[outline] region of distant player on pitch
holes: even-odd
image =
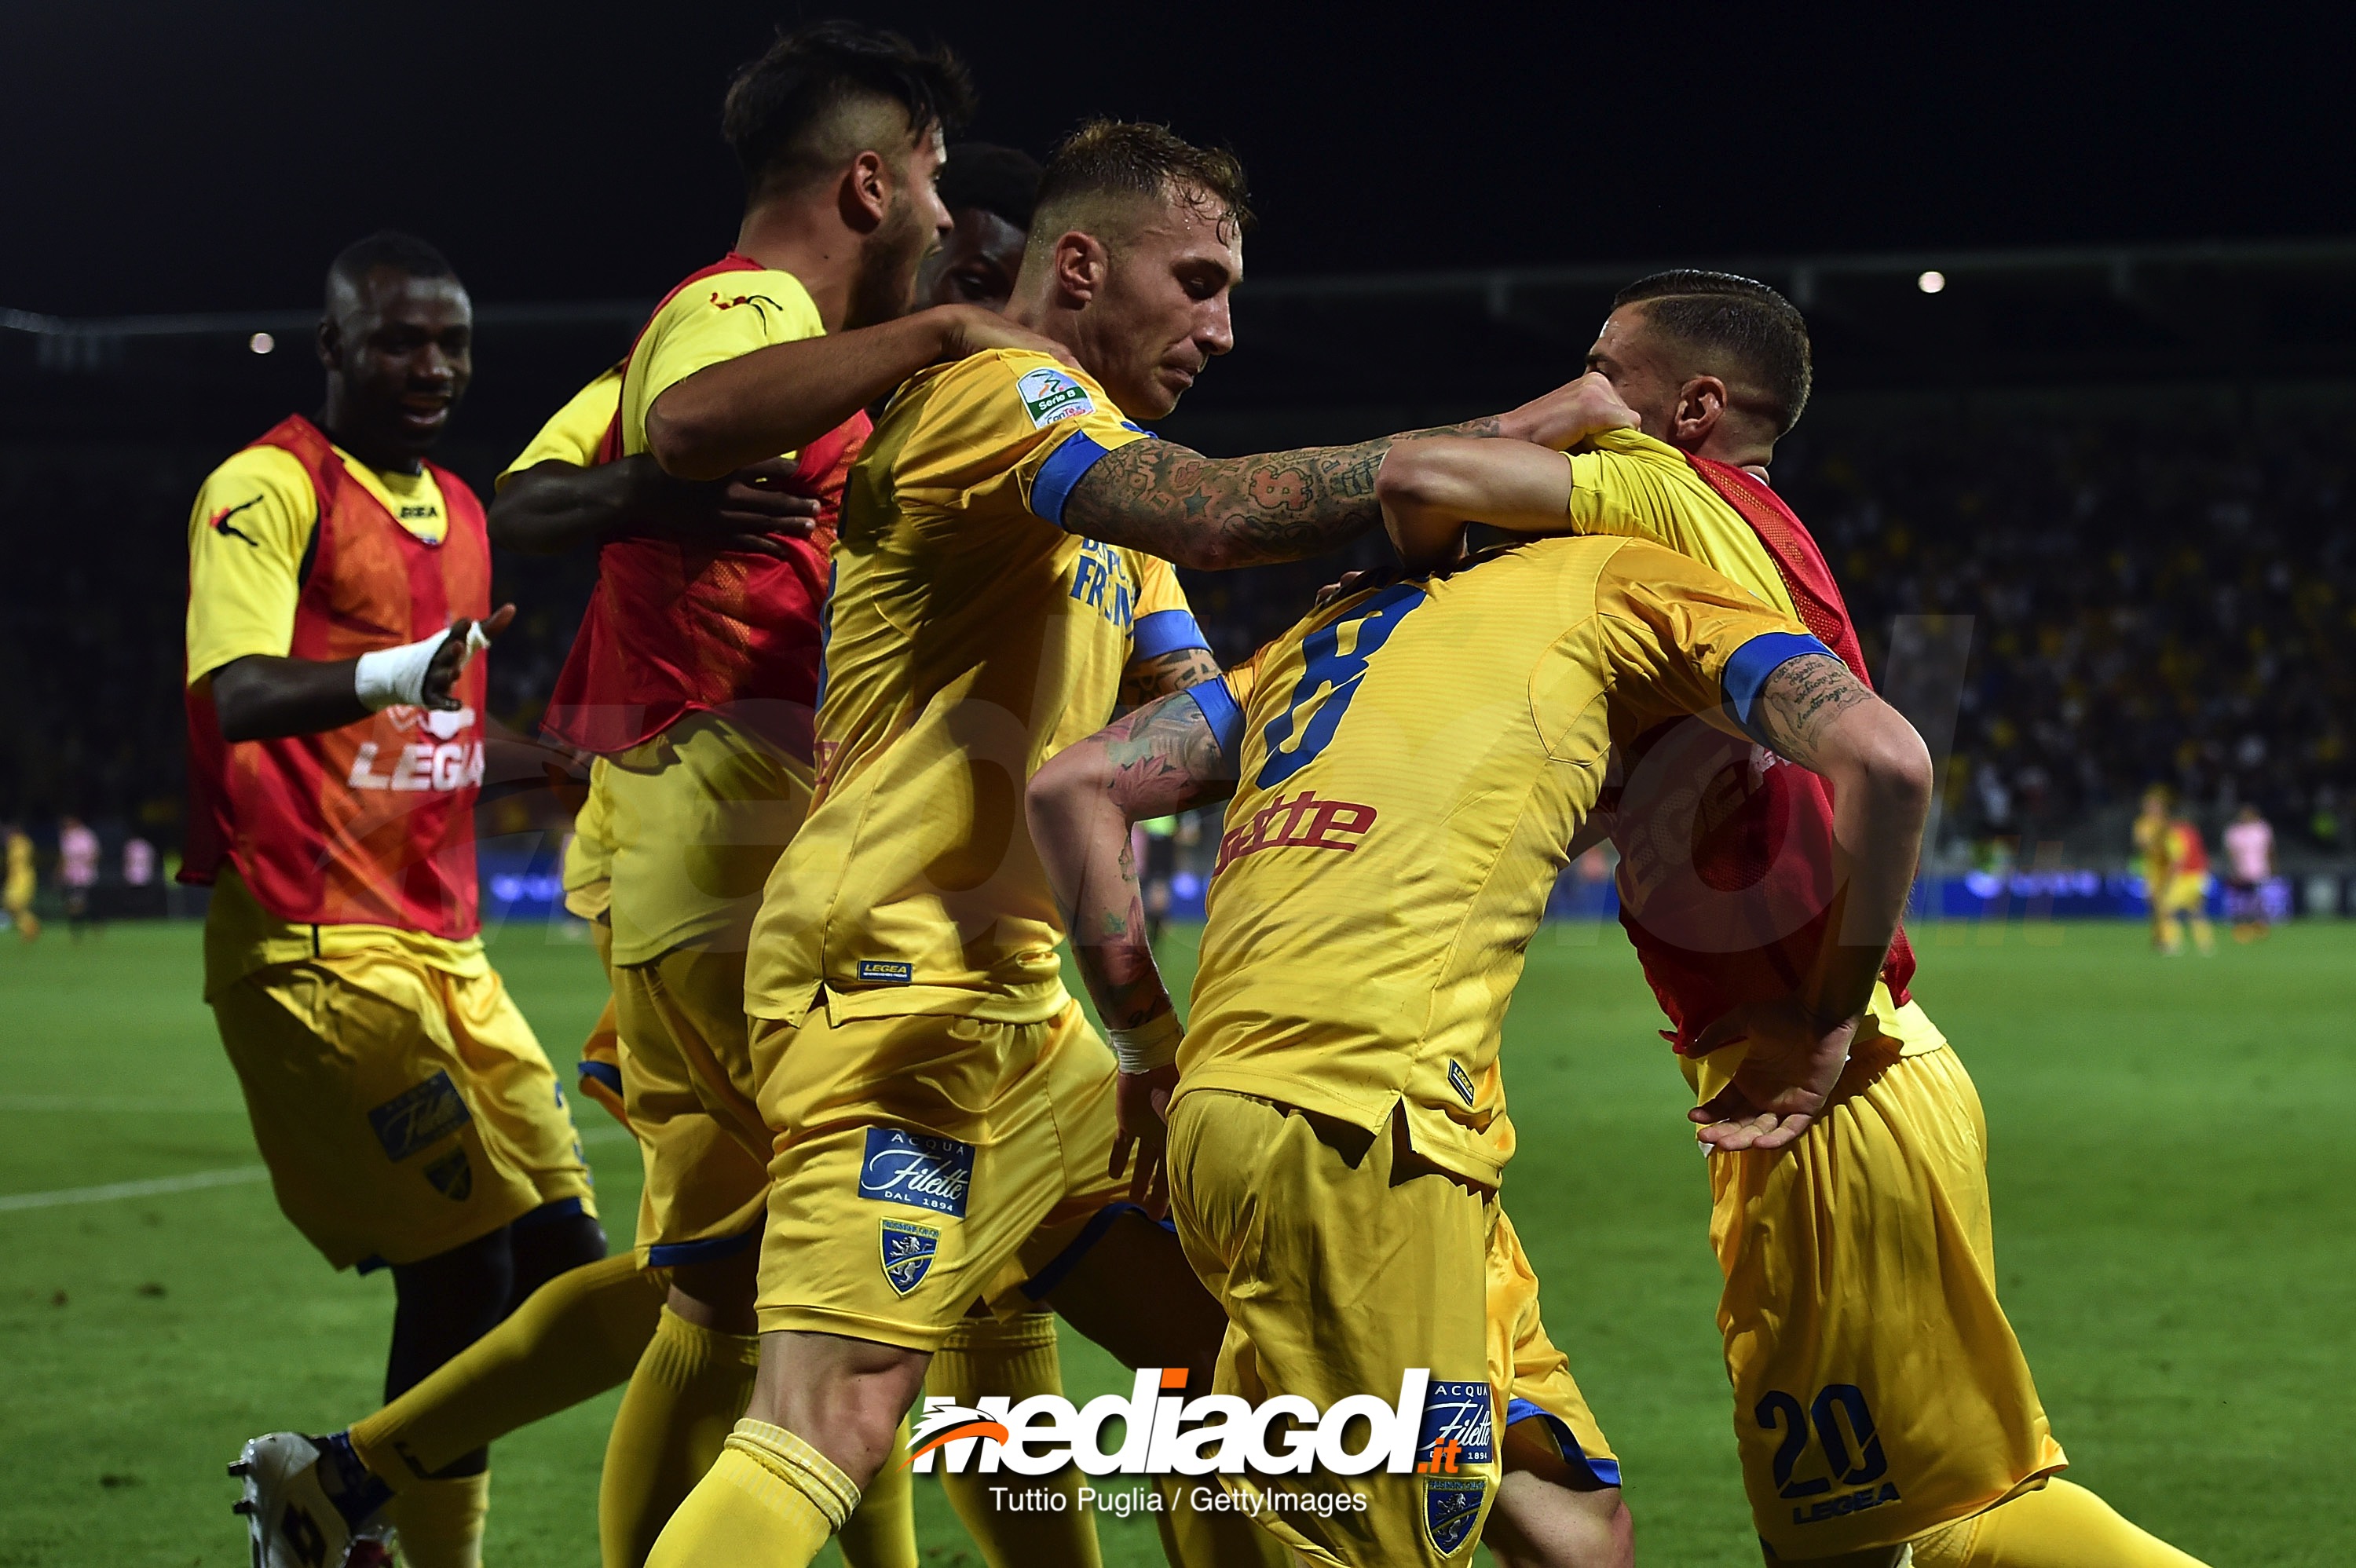
[[[290,416],[210,475],[190,516],[187,645],[190,810],[184,880],[210,885],[204,985],[283,1210],[335,1267],[390,1268],[398,1301],[386,1387],[397,1394],[479,1337],[546,1279],[605,1255],[573,1127],[552,1067],[485,956],[478,933],[472,806],[485,771],[484,667],[473,657],[514,613],[489,611],[489,549],[479,503],[455,475],[425,462],[471,377],[471,304],[449,265],[423,240],[382,233],[347,248],[331,267],[318,342],[328,389],[318,417]],[[249,1444],[240,1465],[258,1565],[339,1563],[353,1530],[386,1499],[348,1454],[279,1433]],[[473,1563],[487,1493],[487,1452],[477,1449],[441,1465],[387,1509],[410,1563],[427,1568]]]
[[[2270,933],[2270,915],[2267,905],[2267,888],[2275,874],[2274,831],[2254,804],[2244,804],[2222,833],[2230,873],[2227,896],[2235,941],[2245,944],[2265,939]]]

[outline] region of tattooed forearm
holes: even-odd
[[[1233,792],[1237,779],[1199,707],[1182,692],[1159,699],[1108,727],[1097,739],[1104,744],[1108,795],[1130,822],[1171,815],[1226,799]]]
[[[1374,481],[1392,443],[1430,435],[1495,435],[1499,421],[1493,417],[1443,429],[1416,432],[1349,446],[1312,448],[1237,459],[1214,459],[1163,440],[1133,442],[1099,460],[1070,492],[1062,518],[1068,530],[1100,541],[1136,548],[1194,569],[1213,570],[1303,559],[1331,551],[1381,523]]]
[[[1193,647],[1173,650],[1160,656],[1133,661],[1123,675],[1119,696],[1119,710],[1125,713],[1145,704],[1218,677],[1220,670],[1216,660],[1207,648]]]
[[[1752,725],[1775,752],[1805,767],[1821,771],[1824,738],[1840,714],[1871,699],[1871,695],[1838,658],[1816,654],[1788,660],[1772,673],[1756,700]]]

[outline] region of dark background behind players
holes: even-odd
[[[1895,614],[1975,616],[1942,827],[1948,859],[2052,841],[2072,864],[2115,862],[2134,793],[2165,778],[2213,828],[2243,799],[2264,805],[2293,868],[2350,858],[2356,534],[2346,437],[2356,392],[2356,245],[2325,240],[2356,208],[2351,132],[2315,75],[2333,52],[2315,29],[2215,46],[2160,21],[2125,36],[2097,19],[2047,18],[2032,48],[1992,20],[1887,48],[1826,24],[1729,20],[1723,51],[1681,59],[1729,109],[1719,122],[1665,123],[1644,76],[1568,20],[1337,32],[1308,10],[1205,17],[1226,65],[1177,87],[1091,35],[977,37],[947,9],[883,5],[868,15],[956,37],[991,85],[978,133],[1038,146],[1094,108],[1169,115],[1185,133],[1228,135],[1250,161],[1267,215],[1237,307],[1241,350],[1208,377],[1170,433],[1219,453],[1458,413],[1545,385],[1585,344],[1613,285],[1663,260],[1743,265],[1793,293],[1817,336],[1820,396],[1782,453],[1775,479],[1825,540],[1878,667]],[[357,229],[399,221],[443,234],[483,298],[482,372],[446,455],[479,485],[514,454],[547,407],[620,350],[646,307],[735,177],[707,113],[711,87],[768,25],[751,5],[665,30],[568,9],[567,46],[550,45],[541,15],[424,5],[471,54],[518,61],[490,94],[469,71],[423,71],[401,134],[333,111],[334,77],[296,68],[361,45],[359,20],[275,27],[259,5],[145,20],[131,48],[108,9],[37,16],[0,64],[5,209],[43,215],[0,256],[0,304],[70,320],[0,316],[0,655],[17,671],[0,748],[0,812],[47,826],[71,810],[101,828],[110,868],[133,832],[177,845],[178,528],[194,478],[309,375],[299,280],[273,272]],[[501,558],[499,592],[525,609],[492,665],[496,710],[528,721],[555,676],[588,581],[581,562]],[[1332,564],[1237,574],[1194,587],[1206,628],[1232,658],[1285,623]],[[74,243],[130,191],[173,253]],[[568,167],[600,169],[601,200],[558,178],[519,181],[559,125]],[[66,86],[102,59],[121,89],[101,103]],[[653,165],[705,176],[637,181]]]

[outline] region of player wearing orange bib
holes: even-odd
[[[1132,421],[1163,416],[1232,337],[1227,297],[1240,272],[1241,171],[1155,127],[1098,123],[1074,135],[1048,164],[1010,316],[1049,336],[1081,368],[1038,351],[983,353],[916,377],[894,399],[852,476],[830,600],[818,800],[766,889],[746,980],[761,1108],[776,1150],[761,1274],[762,1379],[728,1449],[666,1530],[652,1563],[807,1563],[886,1464],[891,1435],[937,1350],[979,1305],[1048,1301],[1133,1366],[1207,1363],[1219,1319],[1165,1232],[1122,1205],[1112,1176],[1114,1060],[1062,987],[1055,949],[1062,930],[1020,819],[1020,786],[1044,759],[1111,713],[1124,688],[1149,697],[1200,678],[1213,668],[1168,562],[1216,568],[1315,554],[1373,525],[1372,475],[1389,442],[1218,462],[1152,439]]]
[[[212,885],[206,934],[206,988],[284,1210],[335,1266],[390,1267],[399,1299],[386,1387],[398,1394],[484,1333],[546,1279],[605,1254],[573,1129],[550,1063],[486,959],[478,933],[471,807],[485,770],[483,667],[467,658],[513,616],[488,613],[489,557],[480,506],[455,475],[424,462],[471,374],[469,301],[446,262],[422,240],[381,234],[348,248],[331,267],[319,347],[329,386],[319,418],[290,417],[209,477],[191,517],[187,653],[191,813],[185,880]],[[388,1498],[342,1445],[279,1433],[249,1444],[240,1463],[257,1564],[340,1563],[346,1543]],[[487,1452],[450,1455],[389,1500],[408,1561],[428,1568],[472,1563],[487,1495]]]
[[[1841,871],[1854,934],[1804,978],[1810,1005],[1846,1019],[1864,1006],[1909,883],[1928,796],[1929,767],[1919,741],[1791,619],[1701,566],[1644,542],[1550,540],[1504,548],[1457,567],[1343,597],[1306,617],[1238,670],[1115,725],[1043,768],[1029,792],[1033,833],[1082,940],[1074,949],[1106,1016],[1151,1019],[1175,1049],[1175,1064],[1124,1083],[1124,1131],[1158,1148],[1162,1130],[1143,1101],[1166,1099],[1171,1202],[1189,1256],[1230,1317],[1215,1387],[1254,1402],[1297,1395],[1322,1411],[1352,1395],[1390,1395],[1415,1369],[1434,1380],[1414,1474],[1323,1475],[1310,1486],[1355,1493],[1361,1506],[1321,1517],[1259,1509],[1257,1517],[1306,1560],[1322,1564],[1462,1564],[1482,1540],[1505,1563],[1626,1563],[1633,1557],[1617,1464],[1537,1313],[1537,1284],[1497,1200],[1515,1143],[1499,1063],[1500,1031],[1528,942],[1603,782],[1610,748],[1666,721],[1708,722],[1842,781]],[[1155,971],[1127,835],[1130,821],[1230,795],[1183,1043]],[[1222,1480],[1249,1496],[1283,1488],[1249,1474]]]
[[[1957,1055],[1909,994],[1914,957],[1901,931],[1879,968],[1835,1095],[1803,1137],[1754,1143],[1743,1119],[1706,1130],[1714,1206],[1711,1233],[1726,1280],[1719,1312],[1747,1489],[1768,1560],[1985,1568],[2051,1563],[2161,1568],[2191,1561],[2124,1520],[2090,1492],[2051,1477],[2066,1464],[1996,1295],[1982,1108]],[[1862,682],[1862,659],[1839,592],[1805,528],[1763,482],[1772,446],[1805,404],[1809,361],[1804,323],[1772,289],[1724,274],[1675,272],[1624,290],[1590,357],[1642,422],[1596,438],[1567,458],[1495,444],[1428,443],[1387,472],[1412,558],[1453,554],[1466,518],[1533,533],[1573,532],[1651,539],[1701,560],[1810,627]],[[1677,721],[1618,739],[1601,805],[1621,854],[1622,917],[1665,1011],[1703,1121],[1756,1116],[1743,1081],[1805,1051],[1820,1021],[1794,1015],[1790,997],[1832,942],[1839,917],[1838,788],[1707,725]]]

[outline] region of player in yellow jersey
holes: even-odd
[[[880,1470],[930,1357],[969,1310],[1016,1279],[1135,1367],[1206,1361],[1219,1319],[1163,1231],[1113,1201],[1113,1061],[1057,979],[1058,920],[1021,823],[1020,787],[1040,761],[1110,714],[1118,699],[1181,688],[1213,669],[1167,561],[1215,568],[1316,554],[1375,524],[1371,477],[1390,442],[1218,462],[1151,438],[1130,420],[1163,416],[1232,336],[1227,298],[1240,272],[1241,171],[1153,126],[1096,123],[1072,137],[1047,165],[1010,316],[1053,337],[1079,362],[1076,373],[1042,353],[987,353],[915,378],[892,403],[852,477],[830,600],[819,799],[766,890],[747,981],[761,1110],[776,1144],[761,1284],[762,1379],[726,1453],[672,1520],[651,1561],[807,1563]],[[1556,432],[1568,416],[1552,399],[1477,426]]]
[[[1740,1080],[1791,1136],[1833,1083],[1910,884],[1931,783],[1922,742],[1793,620],[1701,565],[1643,541],[1527,541],[1325,604],[1229,675],[1119,722],[1048,763],[1028,792],[1033,834],[1079,940],[1074,951],[1106,1016],[1151,1019],[1176,1060],[1123,1082],[1124,1126],[1159,1164],[1166,1104],[1170,1194],[1187,1253],[1230,1317],[1215,1387],[1255,1403],[1291,1394],[1323,1411],[1353,1395],[1389,1396],[1408,1371],[1424,1368],[1459,1413],[1425,1424],[1415,1474],[1311,1475],[1362,1501],[1328,1518],[1264,1509],[1260,1520],[1307,1561],[1323,1564],[1468,1563],[1481,1539],[1505,1563],[1626,1563],[1633,1557],[1616,1462],[1536,1313],[1536,1285],[1497,1199],[1515,1145],[1498,1058],[1502,1020],[1550,891],[1602,788],[1612,745],[1669,720],[1720,725],[1837,782],[1850,941],[1830,949],[1804,988],[1813,1015],[1844,1022],[1794,1042],[1779,1064],[1792,1082]],[[1183,1045],[1143,933],[1146,916],[1127,839],[1130,821],[1229,796]],[[1222,1480],[1248,1496],[1285,1485],[1249,1474]]]
[[[2127,1523],[2089,1491],[2050,1477],[2065,1464],[1995,1292],[1982,1107],[1956,1053],[1907,991],[1914,959],[1901,932],[1869,1002],[1856,1064],[1819,1129],[1772,1155],[1726,1146],[1710,1162],[1714,1240],[1727,1280],[1719,1314],[1753,1518],[1771,1561],[1935,1564],[2179,1567],[2191,1560]],[[1641,281],[1623,293],[1590,358],[1641,421],[1566,458],[1503,443],[1424,443],[1385,471],[1386,494],[1410,561],[1451,557],[1468,518],[1523,531],[1629,535],[1670,544],[1797,615],[1861,674],[1862,662],[1838,592],[1804,528],[1763,482],[1774,442],[1798,416],[1808,389],[1805,324],[1772,289],[1724,274],[1678,272]],[[1819,963],[1839,882],[1829,803],[1810,780],[1762,763],[1755,751],[1688,723],[1621,740],[1598,826],[1622,845],[1622,919],[1676,1030],[1677,1049],[1700,1102],[1715,1104],[1731,1072],[1787,1029],[1791,979]]]
[[[2176,816],[2168,787],[2155,784],[2146,791],[2132,827],[2134,843],[2142,866],[2149,906],[2154,949],[2168,956],[2180,955],[2185,947],[2179,920],[2190,927],[2197,948],[2204,956],[2214,952],[2213,932],[2204,908],[2211,883],[2205,848],[2195,826]]]
[[[30,944],[37,940],[42,927],[32,907],[37,890],[34,843],[28,835],[13,824],[0,831],[0,841],[5,841],[5,880],[0,880],[0,911],[5,912],[21,944]]]
[[[471,305],[446,261],[420,240],[387,233],[350,246],[332,265],[319,344],[328,390],[318,419],[290,418],[210,475],[191,515],[187,665],[193,809],[187,879],[212,883],[206,934],[206,990],[287,1214],[336,1266],[389,1267],[399,1298],[386,1384],[396,1395],[466,1348],[548,1279],[605,1254],[573,1129],[549,1061],[486,958],[477,927],[472,800],[486,770],[481,670],[465,667],[479,616],[495,633],[513,613],[487,613],[488,551],[479,505],[454,475],[425,462],[471,372]],[[257,1563],[316,1563],[340,1551],[388,1499],[340,1441],[281,1433],[251,1442],[240,1462]],[[471,1564],[486,1501],[487,1453],[478,1445],[444,1456],[384,1510],[419,1568]]]

